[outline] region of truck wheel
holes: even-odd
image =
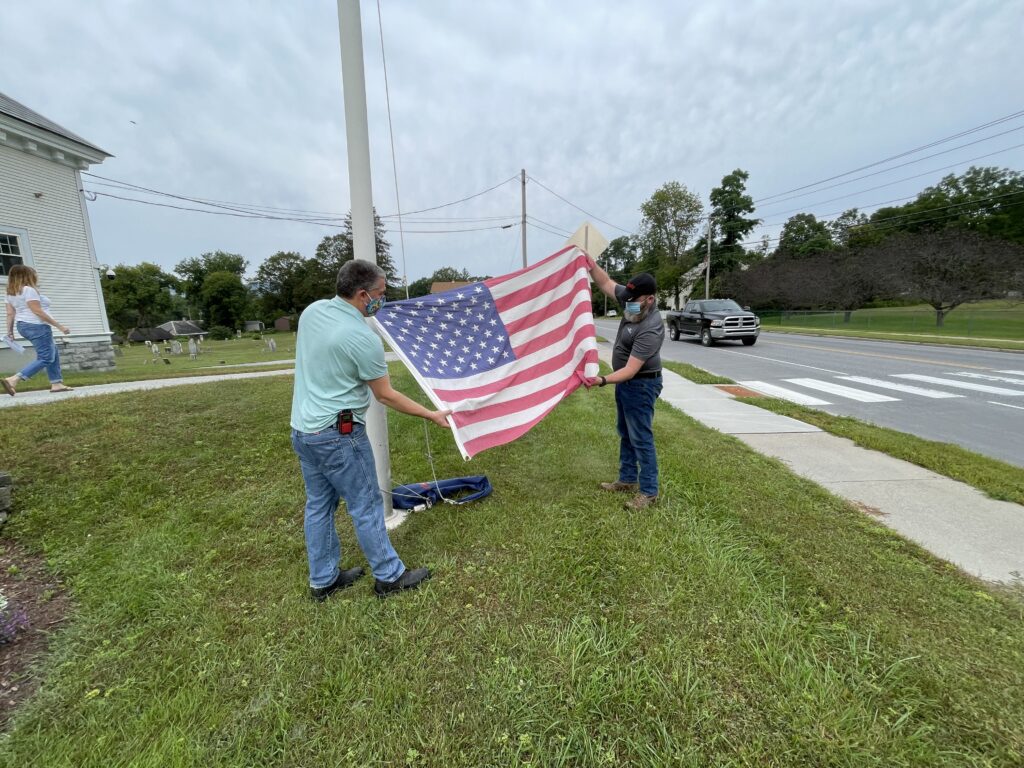
[[[670,326],[670,336],[671,340],[676,341],[679,339],[680,334],[678,326],[674,322]]]
[[[701,330],[700,340],[701,344],[706,347],[710,347],[714,345],[715,341],[711,335],[709,328],[705,328]]]
[[[741,339],[744,346],[752,346],[757,342],[757,337],[745,337]]]

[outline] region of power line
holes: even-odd
[[[991,127],[1024,116],[1024,109],[986,123],[931,142],[869,164],[811,183],[755,200],[755,204],[803,190],[818,186],[825,183],[916,153],[944,143]],[[978,141],[985,141],[1011,131],[1006,131]],[[954,149],[980,142],[975,141]]]
[[[409,215],[436,210],[458,204],[483,195],[488,193],[512,181],[518,181],[518,174],[511,177],[493,186],[472,195],[450,202],[439,205],[412,211],[408,211],[403,215]],[[387,214],[381,216],[382,219],[393,218],[398,214]]]
[[[243,203],[171,193],[87,172],[82,172],[83,176],[102,180],[98,182],[91,181],[88,183],[100,186],[107,186],[145,193],[243,213],[264,212],[297,214],[299,218],[288,220],[310,220],[316,223],[327,221],[343,221],[348,215],[343,213],[268,206],[249,203]],[[513,176],[491,187],[464,198],[428,208],[402,213],[403,217],[451,206],[482,195],[494,190],[511,181],[518,180],[518,176]],[[378,215],[382,219],[396,218],[397,214]]]
[[[210,215],[230,216],[239,218],[290,221],[340,229],[344,228],[339,225],[316,221],[310,219],[268,215],[267,214],[236,212],[225,210],[221,211],[175,205],[174,204],[143,200],[137,198],[125,197],[105,192],[92,191],[93,194],[99,197],[104,197],[153,206],[202,213]]]
[[[772,215],[784,215],[804,211],[808,208],[848,198],[857,195],[895,185],[902,182],[926,176],[1005,152],[1024,147],[1024,143],[1016,145],[999,150],[928,171],[899,179],[894,181],[842,195],[837,197],[809,203],[802,207],[781,212],[776,212]],[[900,199],[910,199],[919,195],[919,194]],[[863,207],[870,207],[876,204],[868,204]],[[762,226],[776,226],[773,224],[766,224]],[[824,214],[821,216],[828,216],[836,214]]]
[[[569,237],[566,233],[555,231],[534,223],[531,221],[527,221],[527,225],[541,231],[560,237]]]
[[[960,215],[960,212],[951,212],[941,216],[924,219],[915,219],[913,217],[938,211],[948,211],[998,199],[1020,195],[1024,195],[1024,191],[1017,191],[971,201],[923,209],[915,212],[888,217],[853,225],[853,228],[862,227],[873,232],[885,232],[912,224],[914,225],[948,220]],[[781,241],[783,235],[779,234],[775,236],[762,238],[758,240],[746,241],[729,246],[719,246],[719,250],[741,248],[745,246],[760,245],[765,242],[774,243]],[[1002,210],[1018,207],[1024,205],[1024,201],[1001,205]],[[881,223],[887,223],[887,226],[877,226]]]
[[[398,225],[400,237],[400,245],[403,274],[403,281],[405,288],[406,298],[409,298],[409,286],[404,237],[404,229],[402,220],[399,187],[392,118],[384,39],[380,0],[377,0],[377,9],[385,90],[391,154],[392,158]]]
[[[534,182],[547,191],[567,204],[585,214],[589,217],[595,220],[605,224],[627,234],[631,234],[631,232],[586,211],[552,190],[534,177],[528,175],[528,179]]]
[[[115,195],[111,193],[93,191],[94,195],[152,206],[201,213],[211,215],[229,216],[240,218],[285,221],[289,221],[328,227],[336,229],[345,229],[340,225],[327,223],[310,219],[228,211],[220,211],[182,206]],[[450,229],[413,230],[405,230],[405,234],[441,234],[484,231],[511,228],[514,224],[483,226],[485,227]]]
[[[559,226],[545,221],[528,214],[527,218],[532,220],[549,228],[553,230],[559,230],[563,229]],[[568,237],[572,235],[566,231],[565,236]]]
[[[513,238],[513,248],[511,254],[511,258],[509,270],[511,271],[515,271],[516,258],[518,254],[520,242],[518,231]],[[521,222],[516,222],[514,227],[518,227],[521,226]]]
[[[929,155],[884,169],[860,176],[815,190],[779,199],[768,205],[772,205],[805,196],[817,192],[851,183],[863,179],[887,173],[900,168],[942,155],[1013,132],[1024,130],[1024,125],[986,138],[956,146],[947,150]]]
[[[268,211],[275,212],[302,214],[306,218],[313,217],[317,218],[324,217],[343,219],[345,215],[334,212],[308,211],[300,209],[282,208],[235,202],[175,194],[154,189],[86,172],[81,175],[103,180],[102,182],[89,181],[91,184],[147,193],[217,207],[229,207],[230,210],[251,209],[256,212]]]
[[[498,216],[474,217],[409,217],[403,216],[403,221],[418,223],[436,223],[441,224],[464,223],[495,221],[505,221],[514,220],[518,223],[519,214],[508,214],[510,215]]]
[[[879,208],[896,203],[919,198],[921,193],[918,194],[865,205],[864,208]],[[1003,194],[987,197],[956,204],[957,205],[968,205],[985,202],[1014,194],[1019,194],[1022,192],[1011,192]],[[837,211],[826,214],[821,214],[818,218],[824,221],[830,217],[840,215],[846,211]],[[784,226],[789,220],[785,221],[761,224],[764,227],[769,227]],[[860,211],[860,208],[855,209]]]

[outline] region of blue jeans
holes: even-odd
[[[391,543],[385,526],[382,497],[378,487],[374,458],[364,425],[356,423],[351,435],[341,435],[333,425],[317,433],[305,433],[292,429],[292,445],[299,458],[307,496],[304,519],[305,540],[309,567],[309,583],[312,588],[323,588],[333,583],[338,576],[341,551],[335,524],[335,512],[340,499],[344,499],[349,513],[353,520],[356,537],[376,579],[390,582],[400,577],[406,568]]]
[[[51,384],[62,383],[62,375],[58,351],[54,341],[51,328],[48,324],[32,323],[20,321],[16,325],[20,335],[31,342],[36,353],[36,359],[24,367],[19,373],[20,379],[27,380],[45,368]]]
[[[653,420],[656,401],[662,389],[662,378],[633,379],[616,385],[615,396],[617,411],[617,429],[620,436],[620,456],[619,483],[639,483],[640,492],[649,496],[658,496],[658,470],[653,431]]]

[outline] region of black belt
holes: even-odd
[[[645,371],[636,373],[633,377],[635,379],[646,379],[661,378],[662,373],[659,369],[658,371]]]

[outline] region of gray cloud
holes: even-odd
[[[467,196],[510,177],[521,168],[582,208],[629,231],[637,226],[640,204],[662,183],[676,179],[703,197],[734,167],[749,170],[751,194],[760,198],[865,164],[1024,108],[1024,57],[1018,39],[1024,15],[1022,2],[922,0],[918,2],[753,2],[739,3],[429,2],[381,0],[402,207],[411,211]],[[100,0],[85,7],[70,0],[13,1],[0,7],[0,25],[5,31],[0,90],[115,154],[95,173],[185,195],[290,208],[345,212],[349,206],[336,5],[328,0],[297,2],[152,3]],[[218,248],[244,254],[254,266],[279,249],[311,254],[327,229],[307,224],[212,217],[101,198],[89,206],[97,249],[103,261],[134,263],[146,259],[169,268],[183,258]],[[518,266],[519,231],[405,235],[410,280],[445,264],[496,275]],[[375,3],[362,3],[375,204],[383,214],[396,210]],[[803,202],[818,214],[913,194],[944,174],[817,206],[813,203],[872,185],[865,182],[758,210],[767,223]],[[470,202],[430,214],[439,217],[519,216],[519,187],[513,182]],[[585,217],[533,183],[528,188],[530,215],[571,232]],[[1024,141],[1011,135],[877,178],[879,184]],[[531,259],[558,248],[562,238],[529,228]],[[1024,154],[1019,148],[983,162],[1020,169]],[[388,225],[395,256],[400,257],[398,231]],[[452,222],[451,229],[490,225]]]

